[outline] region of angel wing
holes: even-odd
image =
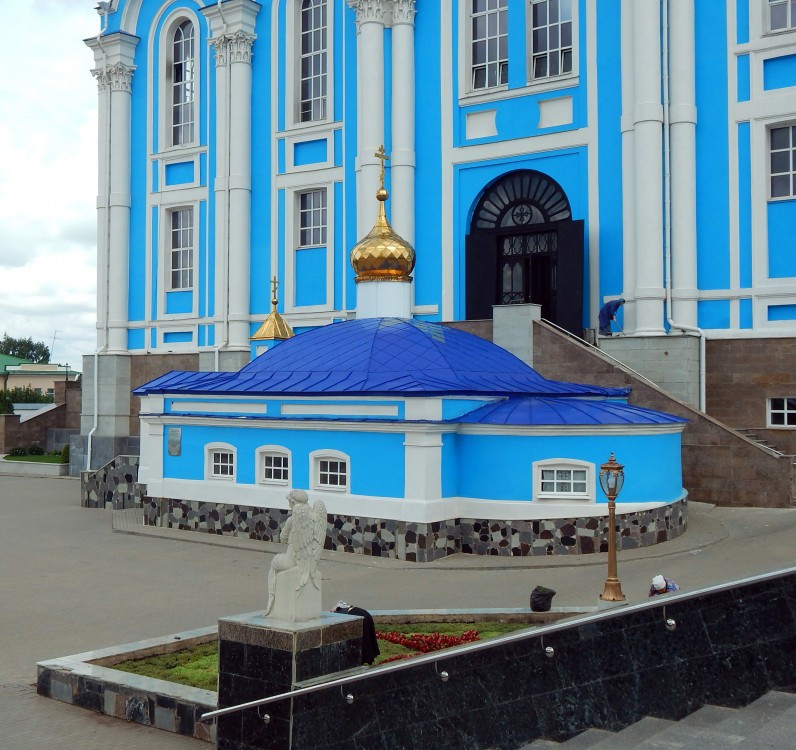
[[[291,536],[296,564],[300,571],[300,578],[297,591],[311,581],[316,588],[320,588],[317,567],[326,534],[326,509],[324,503],[318,499],[311,508],[305,504],[295,504],[293,511],[293,527]]]

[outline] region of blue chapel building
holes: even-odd
[[[98,4],[98,32],[84,41],[92,51],[99,98],[98,277],[98,350],[84,361],[82,437],[74,459],[95,468],[120,453],[145,455],[140,417],[155,392],[132,391],[174,370],[231,378],[254,372],[267,345],[256,335],[272,306],[272,278],[279,284],[278,313],[304,341],[319,331],[399,318],[413,330],[440,330],[438,323],[491,319],[496,307],[537,304],[544,320],[590,340],[600,307],[609,299],[625,298],[613,336],[598,345],[693,406],[727,422],[776,431],[779,445],[796,453],[796,373],[771,369],[796,353],[796,9],[786,0],[249,0],[110,0]],[[349,252],[374,226],[373,196],[383,182],[391,197],[384,216],[414,251],[414,274],[400,283],[383,280],[379,290],[359,282]],[[479,408],[512,419],[481,392],[457,430],[479,430]],[[584,401],[599,424],[619,396],[589,393]],[[459,393],[445,394],[437,422],[465,417],[450,411]],[[546,399],[549,393],[508,391],[500,399]],[[543,404],[532,400],[521,407],[532,424]],[[266,352],[263,359],[300,345],[291,339]],[[679,489],[669,487],[657,500],[673,500]],[[648,364],[668,357],[673,371]]]

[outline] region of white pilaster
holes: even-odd
[[[635,301],[636,263],[635,217],[636,213],[635,203],[634,134],[633,56],[634,44],[633,14],[634,0],[622,0],[621,9],[621,86],[622,108],[621,126],[622,140],[622,187],[623,243],[623,274],[622,285],[623,295],[626,300],[624,316],[626,330],[631,331],[635,329],[636,311]],[[601,307],[605,300],[600,299],[599,304]]]
[[[129,281],[128,267],[131,194],[130,179],[131,139],[131,94],[134,54],[138,39],[124,34],[112,34],[107,37],[87,40],[86,44],[94,51],[96,67],[92,72],[98,83],[99,111],[98,222],[98,345],[109,353],[127,353]]]
[[[414,198],[415,164],[415,91],[414,32],[415,0],[393,0],[392,45],[392,102],[391,195],[391,223],[397,232],[411,244],[415,245]]]
[[[216,304],[215,321],[223,330],[217,330],[216,341],[220,347],[228,350],[249,351],[251,228],[251,155],[252,45],[256,37],[253,32],[260,5],[252,0],[227,0],[221,6],[215,5],[202,9],[210,24],[216,63],[216,169],[215,182]]]
[[[441,434],[437,432],[406,432],[405,437],[405,499],[427,501],[440,499],[442,495],[441,465],[442,461],[442,441]]]
[[[661,98],[660,0],[634,0],[633,28],[634,32],[634,107],[633,111],[636,268],[636,320],[635,333],[647,335],[663,335],[664,303],[663,272],[663,204],[662,175],[663,108]]]
[[[356,11],[358,74],[358,118],[357,122],[358,144],[357,201],[357,232],[359,238],[369,231],[372,216],[368,208],[372,206],[373,198],[379,186],[380,163],[374,154],[384,142],[384,18],[387,0],[348,0],[348,4]]]
[[[671,184],[672,320],[694,327],[697,326],[697,270],[696,197],[695,193],[696,179],[696,128],[694,0],[669,0],[669,107]]]

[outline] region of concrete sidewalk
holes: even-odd
[[[215,624],[218,618],[264,607],[270,558],[276,548],[244,539],[207,539],[198,534],[144,529],[126,514],[116,514],[116,528],[127,533],[113,533],[111,512],[79,507],[79,480],[0,476],[0,549],[4,574],[0,580],[0,629],[4,651],[0,669],[0,746],[5,750],[38,750],[48,748],[114,750],[209,747],[194,740],[108,718],[35,695],[35,662]],[[530,590],[539,583],[557,590],[556,607],[595,606],[606,575],[605,554],[578,557],[510,558],[457,556],[435,563],[420,565],[327,552],[322,563],[324,607],[330,608],[340,598],[368,609],[417,609],[501,607],[527,607]],[[688,533],[675,541],[649,549],[619,553],[619,577],[629,602],[645,600],[651,577],[659,572],[677,581],[686,591],[792,566],[796,510],[723,509],[692,503]]]

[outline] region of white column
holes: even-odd
[[[107,353],[128,353],[129,245],[131,195],[130,176],[131,148],[131,92],[134,51],[138,40],[121,34],[114,34],[100,40],[92,39],[85,42],[94,52],[96,67],[92,72],[97,79],[100,101],[99,111],[98,220],[98,343]]]
[[[661,99],[661,83],[660,0],[634,0],[634,41],[634,168],[636,267],[636,320],[635,333],[646,335],[663,335],[664,308],[663,267],[663,201],[662,176],[663,109]]]
[[[348,0],[348,4],[356,11],[358,75],[358,118],[357,123],[358,145],[357,200],[357,234],[360,239],[372,228],[375,215],[373,199],[379,186],[380,163],[375,154],[384,141],[384,14],[387,0]]]
[[[251,224],[251,90],[252,82],[251,59],[251,47],[255,36],[238,31],[229,41],[230,83],[229,208],[229,348],[249,351]]]
[[[405,500],[428,501],[437,500],[442,497],[442,478],[441,474],[442,454],[442,440],[440,432],[405,432]]]
[[[627,300],[624,309],[624,323],[626,332],[635,330],[636,310],[635,298],[636,268],[635,211],[634,129],[633,60],[634,41],[633,36],[633,9],[635,0],[622,0],[621,9],[621,86],[622,108],[621,124],[622,142],[622,194],[623,244],[622,253],[623,263],[622,296]],[[601,297],[599,307],[605,302]]]
[[[390,167],[391,183],[391,223],[397,233],[414,246],[415,240],[414,184],[415,178],[415,87],[414,32],[415,0],[393,0],[392,47],[392,142]]]
[[[210,25],[216,62],[216,173],[214,179],[215,206],[216,302],[214,317],[216,324],[216,344],[222,349],[249,352],[251,229],[251,154],[252,44],[256,38],[254,34],[255,20],[261,6],[253,0],[227,0],[222,4],[214,4],[202,10]]]
[[[696,193],[695,145],[696,135],[695,59],[694,0],[669,0],[669,88],[670,102],[669,111],[670,133],[672,291],[672,320],[694,327],[697,326],[697,310]]]

